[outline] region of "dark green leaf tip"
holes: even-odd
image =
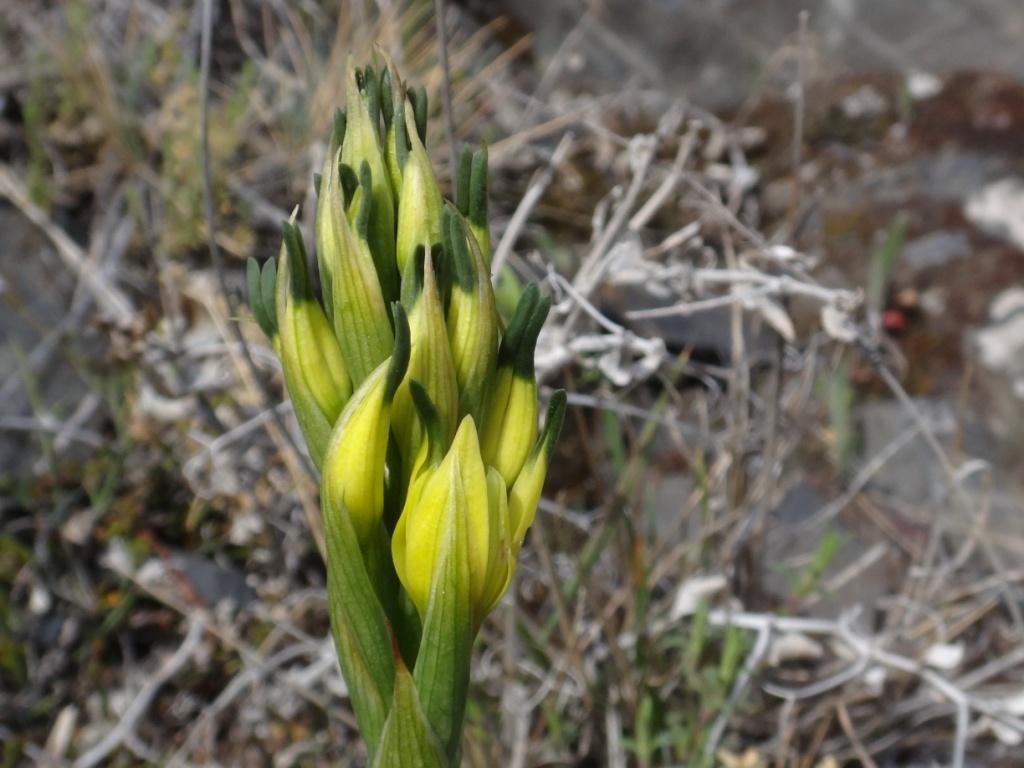
[[[542,450],[549,457],[563,425],[567,401],[567,397],[565,389],[559,389],[551,395],[542,434],[539,442]]]
[[[393,90],[390,72],[388,67],[384,66],[381,71],[380,80],[380,97],[382,114],[384,119],[385,129],[390,127],[394,114]]]
[[[410,331],[406,313],[400,302],[392,302],[391,307],[394,323],[395,340],[385,382],[385,400],[389,402],[393,399],[394,395],[404,376],[409,363],[410,351]]]
[[[530,283],[522,292],[512,317],[509,322],[499,348],[498,365],[511,365],[515,359],[527,325],[539,299],[539,290],[535,283]]]
[[[339,178],[345,205],[350,203],[359,185],[359,180],[355,172],[349,165],[343,163],[339,165]]]
[[[424,387],[419,380],[411,379],[409,385],[413,402],[425,430],[428,442],[428,460],[431,465],[437,464],[443,456],[444,448],[440,416],[432,400]]]
[[[456,187],[456,196],[455,200],[457,208],[464,216],[468,216],[470,212],[470,190],[473,159],[473,152],[469,145],[463,145],[460,153]]]
[[[364,77],[364,89],[368,114],[370,123],[374,130],[379,136],[380,126],[381,100],[380,99],[380,82],[372,66],[368,65],[365,70]]]
[[[322,175],[319,173],[314,173],[313,178],[314,190],[317,198],[319,199],[322,183]]]
[[[300,229],[294,223],[287,221],[282,223],[282,231],[285,247],[288,255],[290,280],[289,287],[292,298],[297,301],[308,300],[311,296],[311,292],[308,279],[308,268],[306,251]]]
[[[357,214],[355,225],[356,231],[362,239],[368,241],[369,237],[369,224],[371,212],[372,194],[372,177],[369,165],[367,161],[363,159],[360,169],[360,175],[359,182],[362,189],[362,195],[359,210]]]
[[[347,114],[345,110],[340,108],[335,111],[333,118],[332,137],[329,151],[336,152],[339,147],[343,144],[347,127]]]
[[[421,86],[410,90],[409,94],[412,102],[414,113],[414,119],[418,135],[422,143],[426,146],[427,114],[428,104],[426,90]]]
[[[534,360],[536,344],[541,330],[545,322],[551,306],[551,297],[544,297],[539,300],[530,316],[517,349],[514,362],[514,374],[518,377],[533,380],[535,372]]]
[[[403,169],[410,150],[409,139],[405,119],[406,109],[404,97],[399,103],[395,124],[395,144],[396,158],[399,169]]]
[[[474,226],[481,227],[487,227],[487,218],[488,202],[487,198],[488,186],[488,151],[486,145],[473,155],[469,191],[470,198],[468,202],[468,209],[465,213]]]
[[[401,300],[403,306],[407,312],[411,312],[423,289],[426,252],[422,245],[418,245],[415,249],[413,255],[406,264],[402,275]]]
[[[272,336],[277,330],[276,293],[277,260],[271,257],[264,264],[261,277],[261,287],[264,311],[266,312],[271,331],[268,335]]]
[[[458,286],[463,293],[470,293],[474,291],[476,274],[475,265],[468,246],[466,231],[461,217],[456,213],[451,213],[449,217],[450,239],[450,254],[453,265]]]
[[[268,337],[272,336],[273,330],[268,323],[268,315],[263,300],[260,268],[254,257],[248,257],[246,265],[246,274],[249,305],[259,326]]]

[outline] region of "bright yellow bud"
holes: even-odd
[[[279,258],[275,301],[278,351],[282,362],[286,387],[292,399],[296,417],[307,440],[314,463],[320,466],[331,429],[351,393],[351,384],[340,349],[319,302],[314,295],[307,271],[306,253],[299,230],[289,221],[284,226],[284,239]]]
[[[466,540],[453,542],[465,558],[469,582],[466,586],[477,624],[503,592],[508,579],[508,540],[501,530],[508,531],[504,485],[499,476],[489,479],[480,452],[475,424],[469,416],[462,421],[446,457],[428,475],[418,496],[407,501],[392,538],[393,558],[399,578],[421,615],[425,615],[438,564],[448,555],[453,532],[464,528]]]
[[[536,287],[531,285],[523,294],[503,339],[498,355],[498,366],[487,410],[482,442],[484,460],[499,471],[509,486],[514,483],[534,443],[537,433],[537,392],[534,374],[534,350],[537,338],[550,306],[550,299],[540,299]]]
[[[552,395],[543,432],[527,458],[510,492],[509,501],[510,535],[513,559],[517,556],[527,531],[532,524],[541,495],[552,451],[563,421],[566,402],[565,391],[559,390]]]
[[[499,320],[492,287],[482,253],[473,235],[466,232],[459,214],[446,207],[443,218],[445,245],[449,263],[453,266],[454,278],[447,319],[448,336],[459,392],[459,416],[469,414],[481,424],[488,392],[492,384],[496,364]]]
[[[391,358],[376,368],[354,394],[335,425],[325,454],[321,490],[324,509],[334,514],[347,509],[360,542],[368,541],[383,517],[385,470],[392,400],[408,363],[408,329],[403,311],[396,305],[396,333],[395,350]]]
[[[458,393],[432,255],[421,251],[420,259],[415,257],[407,266],[403,281],[403,302],[409,314],[411,338],[411,356],[407,374],[396,394],[392,420],[393,428],[403,465],[403,477],[409,477],[415,459],[425,436],[424,426],[416,411],[409,386],[413,378],[422,384],[438,413],[442,440],[447,444],[457,425]]]

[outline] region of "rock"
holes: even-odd
[[[1024,423],[1024,286],[1013,286],[999,293],[991,302],[989,311],[990,323],[969,336],[969,347],[977,362],[979,390],[985,406],[983,412],[988,425],[995,435],[1018,449],[1024,447],[1024,434],[1019,426]]]
[[[970,255],[970,245],[967,233],[960,231],[937,230],[922,236],[907,243],[902,252],[902,261],[908,266],[915,269],[925,269],[941,266],[951,261]]]
[[[969,197],[965,205],[965,216],[975,225],[992,236],[1001,238],[1024,251],[1024,179],[1017,177],[1010,177],[993,182]]]

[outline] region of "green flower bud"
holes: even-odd
[[[472,236],[467,236],[461,217],[446,207],[443,218],[445,250],[448,255],[448,263],[453,266],[454,278],[447,316],[447,330],[459,393],[459,416],[472,415],[478,423],[482,423],[487,396],[494,376],[497,356],[499,322],[493,291],[481,250]]]
[[[326,158],[321,177],[315,231],[325,297],[329,296],[335,333],[354,385],[359,386],[374,369],[392,353],[393,337],[385,300],[378,278],[367,239],[371,195],[363,195],[356,223],[358,232],[354,232],[344,212],[344,200],[339,164],[340,149],[336,155]]]
[[[275,303],[279,353],[282,363],[286,387],[292,400],[296,416],[316,464],[320,466],[330,431],[351,393],[351,384],[339,346],[321,306],[313,294],[308,272],[306,253],[299,230],[291,221],[283,225],[284,240],[279,258]]]
[[[347,510],[360,543],[370,542],[383,517],[385,470],[392,404],[397,388],[405,373],[409,360],[409,331],[404,312],[396,302],[394,306],[396,333],[394,351],[391,357],[371,373],[354,394],[340,416],[331,434],[325,455],[321,490],[323,507],[328,514],[339,513],[343,507]]]
[[[566,395],[563,389],[554,393],[550,402],[544,428],[536,444],[524,464],[510,492],[509,501],[510,535],[513,559],[517,557],[527,531],[532,524],[540,498],[554,445],[560,432],[564,417],[566,402]]]
[[[442,438],[446,444],[454,433],[458,415],[458,391],[448,342],[442,305],[431,255],[421,248],[407,265],[403,281],[403,303],[409,315],[412,349],[408,371],[395,397],[392,424],[401,457],[404,477],[409,477],[416,455],[425,436],[424,426],[416,411],[410,390],[410,383],[414,378],[421,383],[437,411]]]
[[[399,275],[395,259],[395,224],[394,193],[387,170],[380,137],[380,105],[379,80],[371,67],[361,70],[354,68],[350,59],[347,77],[347,116],[345,133],[341,148],[341,163],[353,169],[361,169],[366,162],[372,183],[369,189],[370,205],[367,238],[384,297],[389,302],[399,297]]]
[[[534,351],[538,335],[550,308],[550,299],[541,299],[536,285],[530,285],[523,293],[500,346],[496,373],[487,411],[482,438],[484,460],[499,471],[509,486],[513,485],[537,436],[537,388],[534,376]]]
[[[399,195],[396,255],[399,270],[404,274],[406,265],[418,247],[429,249],[441,241],[441,221],[442,199],[435,176],[425,149],[416,132],[412,117],[407,111],[402,110],[405,116],[406,129],[411,145],[401,169],[401,186]]]

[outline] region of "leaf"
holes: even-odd
[[[395,685],[395,660],[384,610],[377,598],[348,512],[343,503],[337,510],[323,508],[326,538],[328,603],[333,637],[341,666],[360,728],[371,755],[375,754],[385,726]]]
[[[465,504],[465,494],[452,492],[450,496],[446,515],[444,541],[440,544],[429,598],[423,624],[423,631],[414,676],[425,714],[439,736],[454,764],[461,744],[461,733],[469,681],[472,638],[472,611],[470,602],[467,512],[459,506]]]
[[[394,702],[383,731],[379,752],[372,764],[373,768],[446,768],[457,763],[447,759],[440,741],[432,729],[425,715],[412,677],[403,663],[399,662],[395,676]]]

